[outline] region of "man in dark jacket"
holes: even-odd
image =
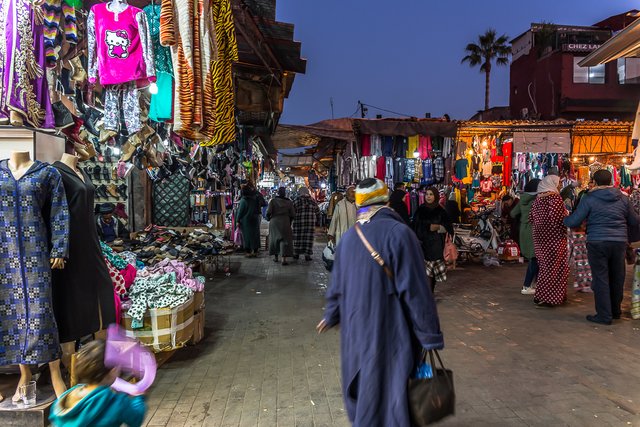
[[[574,213],[564,220],[565,225],[571,228],[578,228],[586,219],[587,227],[587,241],[588,257],[593,276],[592,287],[594,294],[596,314],[587,316],[588,321],[608,325],[612,323],[612,319],[619,319],[621,315],[621,303],[623,299],[623,290],[625,278],[625,251],[628,240],[628,228],[637,226],[640,222],[640,218],[629,201],[628,197],[624,195],[617,189],[611,186],[612,176],[608,170],[599,170],[592,176],[596,186],[583,196]]]
[[[410,219],[407,206],[405,200],[407,193],[404,189],[405,187],[403,183],[396,183],[393,191],[389,199],[389,206],[394,210],[395,210],[405,223],[405,224],[409,225]]]

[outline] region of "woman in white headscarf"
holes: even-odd
[[[535,254],[539,264],[539,270],[534,299],[534,303],[540,307],[553,307],[564,303],[566,299],[569,270],[567,248],[567,230],[562,221],[568,214],[559,191],[560,184],[559,177],[555,175],[549,175],[542,180],[538,187],[538,194],[532,206],[529,219],[533,227],[533,237]]]

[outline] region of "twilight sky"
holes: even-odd
[[[477,40],[477,36],[490,27],[513,38],[525,32],[533,21],[573,25],[591,25],[610,16],[640,7],[639,0],[483,0],[394,0],[277,0],[277,20],[295,24],[295,39],[302,42],[302,54],[308,61],[307,74],[297,76],[280,122],[284,124],[309,124],[331,117],[330,97],[334,97],[334,117],[350,117],[356,110],[358,101],[407,115],[422,117],[429,111],[434,118],[448,112],[452,118],[467,119],[484,106],[484,76],[476,69],[460,63],[466,44]],[[508,105],[509,81],[508,67],[500,67],[492,72],[491,106]],[[378,112],[389,118],[394,115],[370,108],[368,117],[374,118]]]

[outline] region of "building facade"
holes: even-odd
[[[513,119],[533,119],[552,120],[560,118],[571,120],[579,119],[592,120],[626,120],[633,119],[640,93],[640,58],[621,59],[617,62],[593,67],[580,67],[577,63],[600,46],[625,26],[634,21],[639,12],[634,10],[626,13],[610,17],[592,26],[576,26],[549,24],[532,24],[530,29],[512,41],[512,62],[510,70],[510,110]]]

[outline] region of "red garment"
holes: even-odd
[[[134,283],[137,273],[137,271],[135,267],[130,264],[129,263],[126,268],[120,271],[121,276],[123,277],[124,283],[125,288],[128,290],[130,286]]]
[[[567,246],[567,228],[563,225],[563,220],[567,214],[562,198],[559,194],[552,194],[547,196],[538,196],[532,206],[529,219],[533,227],[533,236],[535,253],[539,264],[539,271],[535,294],[535,299],[541,302],[556,305],[564,303],[566,299],[569,270]]]
[[[376,173],[375,177],[379,179],[384,181],[386,176],[386,160],[384,156],[381,156],[377,158],[376,163]]]
[[[362,135],[361,138],[361,156],[371,156],[371,135]]]
[[[411,208],[411,200],[410,193],[407,193],[404,198],[405,203],[407,207],[407,210],[410,216],[412,215]]]
[[[502,149],[504,158],[503,169],[503,180],[505,186],[509,187],[511,183],[512,172],[512,168],[513,160],[512,162],[513,148],[513,142],[509,142],[502,145]]]
[[[432,147],[431,141],[431,137],[429,136],[424,136],[420,135],[419,138],[419,143],[418,148],[419,154],[421,159],[424,160],[428,159],[431,155]]]

